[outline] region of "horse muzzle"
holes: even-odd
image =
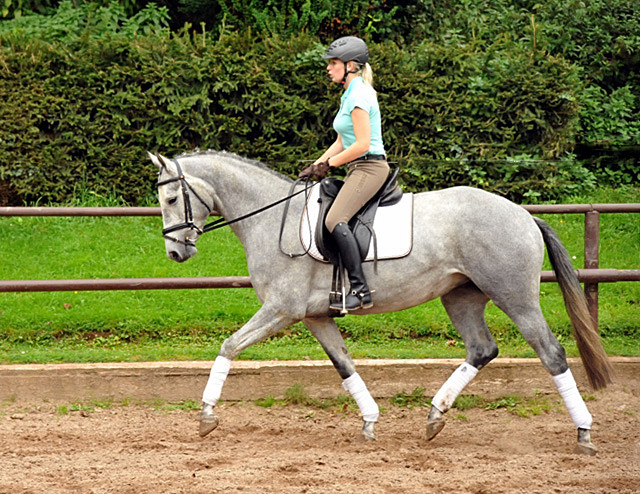
[[[167,247],[167,256],[172,260],[180,263],[184,262],[193,256],[197,253],[197,249],[194,247],[188,246],[183,249],[179,249],[171,248]]]
[[[198,235],[194,233],[193,237],[186,236],[184,240],[181,240],[165,234],[165,245],[168,258],[172,260],[180,263],[184,262],[197,253],[197,249],[195,245]]]

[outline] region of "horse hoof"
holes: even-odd
[[[444,419],[437,419],[428,421],[427,426],[427,440],[429,441],[433,439],[444,427],[445,423]]]
[[[575,452],[579,454],[594,455],[597,453],[597,449],[592,443],[590,437],[590,430],[586,429],[578,428],[578,442],[575,448]]]
[[[207,435],[217,427],[219,423],[219,418],[215,415],[214,411],[214,407],[205,403],[203,406],[200,418],[199,429],[199,433],[200,437],[204,437]]]
[[[575,453],[579,454],[588,455],[592,456],[597,454],[597,449],[593,444],[589,442],[590,443],[578,443],[575,447]]]
[[[377,439],[374,432],[374,428],[375,422],[369,422],[365,421],[364,424],[362,431],[363,436],[366,442],[367,441],[376,441]]]

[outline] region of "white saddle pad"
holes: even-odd
[[[397,204],[378,208],[374,221],[374,229],[377,240],[378,260],[400,258],[408,255],[412,251],[413,207],[413,194],[407,192]],[[318,250],[315,241],[315,232],[320,206],[318,202],[319,192],[319,187],[313,187],[301,219],[300,234],[302,244],[312,257],[323,262],[323,257]],[[374,261],[373,237],[365,261]]]

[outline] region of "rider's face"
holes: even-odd
[[[345,64],[339,59],[335,58],[330,60],[327,66],[327,72],[329,77],[332,82],[338,83],[342,81],[345,73]]]

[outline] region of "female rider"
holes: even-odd
[[[356,240],[347,223],[383,185],[389,174],[382,137],[380,112],[376,94],[372,84],[372,70],[368,63],[369,53],[364,41],[356,37],[350,36],[335,40],[322,57],[329,60],[327,71],[332,82],[341,83],[344,87],[340,108],[333,122],[333,126],[337,134],[335,142],[312,164],[301,171],[300,178],[314,175],[319,179],[324,178],[330,168],[346,165],[348,170],[344,183],[326,217],[325,225],[335,240],[349,275],[350,289],[345,301],[345,309],[350,310],[373,307],[373,302],[362,268],[362,261]],[[336,302],[331,305],[332,310],[342,310],[342,303]]]

